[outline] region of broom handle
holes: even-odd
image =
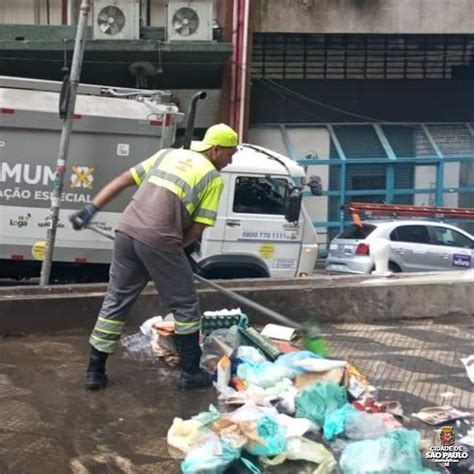
[[[287,326],[294,327],[298,329],[302,329],[302,325],[286,317],[279,313],[236,293],[198,275],[194,274],[194,278],[200,282],[213,288],[222,294],[262,314]]]

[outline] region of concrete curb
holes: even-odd
[[[447,272],[442,274],[425,274],[397,275],[393,278],[361,277],[318,277],[307,279],[277,280],[238,280],[221,282],[225,286],[299,322],[315,321],[320,322],[365,322],[448,317],[452,315],[474,316],[473,276],[467,272]],[[0,292],[0,334],[40,332],[93,327],[105,292],[105,285],[67,285],[69,286],[41,288],[36,287],[2,288]],[[149,317],[166,312],[157,293],[150,285],[142,294],[129,316],[129,325],[137,325]],[[212,290],[198,287],[202,311],[236,307],[234,302]],[[271,321],[249,310],[247,313],[254,324],[263,324]]]

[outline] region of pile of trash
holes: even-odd
[[[367,378],[350,363],[325,357],[325,345],[321,339],[321,354],[299,349],[291,340],[295,337],[294,329],[268,324],[261,333],[248,326],[248,318],[238,310],[205,313],[202,322],[202,350],[201,367],[212,375],[218,395],[218,407],[211,405],[208,411],[200,413],[187,420],[176,417],[167,434],[168,444],[182,453],[182,473],[205,474],[231,472],[259,473],[267,466],[273,466],[297,460],[315,464],[314,474],[374,472],[424,474],[436,472],[423,467],[420,451],[420,435],[417,431],[404,428],[400,422],[402,411],[399,402],[378,402],[376,389],[369,385]],[[165,319],[148,322],[148,339],[152,351],[159,356],[176,362],[177,353],[172,344],[172,318],[169,314]],[[288,472],[295,470],[288,464]]]

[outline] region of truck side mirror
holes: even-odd
[[[285,211],[285,217],[288,222],[298,222],[301,209],[302,197],[302,193],[300,189],[295,187],[290,190],[287,200],[287,203]]]
[[[314,175],[316,176],[310,176],[309,180],[308,185],[313,196],[320,196],[323,194],[323,190],[322,181],[320,176]]]

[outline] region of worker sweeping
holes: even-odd
[[[104,389],[107,385],[106,364],[108,356],[113,353],[119,341],[128,313],[149,280],[154,282],[164,303],[173,314],[176,322],[176,343],[182,359],[182,369],[178,386],[185,389],[211,386],[211,377],[199,368],[201,352],[199,344],[200,311],[191,268],[183,249],[198,240],[205,228],[215,224],[218,206],[224,183],[218,171],[231,163],[238,143],[238,135],[233,129],[223,123],[209,127],[202,141],[192,142],[191,149],[169,149],[161,150],[151,157],[112,180],[80,211],[71,216],[72,226],[77,230],[87,227],[95,213],[125,189],[135,185],[140,186],[124,211],[116,231],[108,288],[94,328],[90,337],[91,353],[86,375],[86,388],[92,390]]]

